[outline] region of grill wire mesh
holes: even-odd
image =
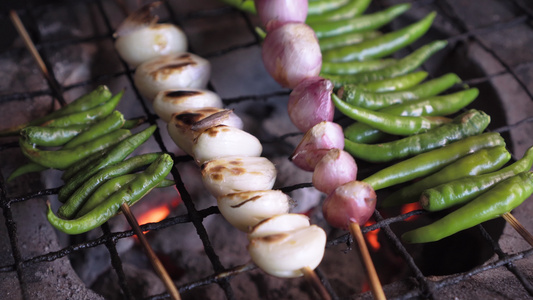
[[[81,43],[92,43],[111,41],[117,22],[110,19],[108,9],[115,2],[103,0],[86,0],[82,1],[55,1],[48,4],[36,3],[17,9],[49,69],[54,70],[50,56],[53,49]],[[97,238],[80,242],[55,251],[32,257],[23,257],[21,253],[18,228],[13,216],[12,205],[40,197],[57,195],[58,187],[29,191],[24,195],[8,197],[5,180],[0,177],[0,198],[3,215],[9,236],[9,245],[14,263],[0,263],[0,273],[16,272],[23,295],[27,283],[22,278],[23,269],[34,264],[43,264],[103,244],[109,251],[113,267],[119,277],[119,284],[126,299],[135,299],[128,284],[116,246],[116,241],[134,235],[132,230],[112,232],[107,224],[102,227],[103,235]],[[376,223],[362,228],[364,233],[378,229],[385,234],[394,250],[400,253],[407,264],[415,281],[412,288],[396,298],[400,299],[419,298],[434,298],[444,287],[453,286],[477,274],[504,267],[515,276],[529,295],[533,296],[533,287],[527,273],[516,266],[516,262],[532,255],[532,249],[514,253],[505,253],[485,230],[483,226],[478,227],[499,258],[465,272],[452,275],[439,280],[433,280],[423,274],[390,226],[414,215],[424,215],[424,211],[418,210],[387,218],[376,212],[374,216]],[[510,75],[532,101],[533,95],[520,75],[521,71],[531,66],[533,60],[514,65],[509,63],[499,52],[494,50],[480,36],[512,27],[520,24],[530,26],[533,21],[533,12],[523,1],[516,0],[506,3],[517,13],[510,19],[493,21],[490,25],[470,29],[460,14],[451,7],[449,1],[429,1],[413,1],[413,5],[437,11],[440,17],[457,29],[457,34],[447,37],[451,45],[461,41],[475,43],[486,51],[503,66],[503,70],[481,77],[467,79],[465,83],[475,86],[486,83],[499,76]],[[141,229],[157,231],[184,223],[193,223],[203,244],[205,253],[214,269],[213,275],[178,286],[181,292],[212,284],[219,284],[228,299],[235,299],[230,280],[238,274],[254,269],[253,265],[235,266],[225,266],[210,243],[210,238],[202,222],[208,216],[220,213],[216,207],[197,209],[182,180],[182,174],[174,167],[172,174],[188,214],[167,218],[161,222],[145,224]],[[87,37],[43,40],[35,21],[38,11],[68,7],[74,5],[87,6],[103,23],[105,33]],[[208,8],[200,7],[185,14],[180,12],[176,3],[167,0],[162,8],[166,13],[167,21],[182,25],[200,18],[219,18],[239,16],[251,37],[250,41],[215,50],[201,56],[211,59],[223,56],[228,53],[258,46],[260,41],[254,30],[254,23],[250,16],[222,5],[212,5]],[[124,72],[98,74],[86,81],[64,84],[52,73],[53,84],[59,87],[57,92],[51,88],[4,94],[0,95],[0,104],[9,104],[25,100],[37,101],[44,96],[52,97],[64,104],[63,94],[74,89],[120,78],[126,78],[144,112],[144,116],[153,124],[157,120],[135,88],[132,78],[133,70],[123,62]],[[243,101],[258,101],[278,97],[287,97],[289,91],[279,90],[266,93],[225,98],[224,103],[229,105]],[[341,298],[332,287],[326,274],[318,268],[317,273],[334,299]],[[518,122],[503,125],[492,130],[505,133],[533,119],[525,118]],[[335,238],[329,238],[327,247],[351,242],[349,235],[345,234]],[[1,142],[0,156],[17,146],[16,142]],[[311,187],[310,183],[304,183],[282,187],[284,192]],[[156,131],[155,140],[162,152],[167,150],[160,132]],[[393,3],[376,0],[371,9],[378,10]],[[147,299],[167,299],[169,294],[150,295]],[[3,11],[1,16],[4,26],[9,26],[7,12]],[[280,141],[297,134],[288,133],[273,139]],[[185,157],[175,157],[176,165],[190,159]],[[372,168],[360,170],[361,174],[373,172]],[[197,50],[192,46],[191,53]],[[350,295],[356,298],[362,295]]]

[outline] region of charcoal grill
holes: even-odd
[[[143,116],[159,127],[149,147],[175,154],[176,167],[172,172],[178,190],[147,197],[134,212],[138,213],[162,196],[181,199],[183,205],[162,221],[143,225],[142,230],[150,230],[149,236],[187,235],[196,236],[201,250],[190,255],[193,261],[204,261],[210,267],[192,278],[183,277],[189,270],[184,267],[173,274],[184,299],[262,299],[317,298],[310,286],[300,279],[274,280],[242,259],[228,259],[235,241],[244,242],[243,234],[231,229],[226,230],[227,236],[222,238],[212,233],[212,223],[225,222],[212,202],[198,200],[205,197],[190,180],[196,170],[184,166],[191,160],[176,151],[166,135],[164,126],[136,90],[132,80],[132,69],[119,59],[112,46],[112,34],[124,17],[124,8],[131,4],[107,0],[59,1],[16,3],[15,7],[51,73],[51,82],[46,82],[16,35],[5,9],[0,16],[0,26],[4,32],[0,57],[4,82],[0,83],[1,128],[17,124],[43,114],[100,84],[108,84],[114,92],[126,87],[126,96],[118,110],[128,112],[127,117]],[[524,0],[496,1],[427,0],[413,2],[413,8],[385,29],[391,30],[412,22],[432,10],[437,11],[438,17],[431,32],[413,46],[399,53],[404,55],[427,41],[444,38],[451,42],[446,50],[423,66],[434,77],[447,72],[456,72],[469,85],[480,88],[481,94],[473,105],[488,112],[494,119],[488,130],[501,132],[516,160],[531,144],[533,85],[533,6]],[[61,184],[53,170],[39,176],[34,174],[8,184],[3,180],[22,159],[15,139],[3,139],[0,143],[0,201],[3,213],[0,234],[0,293],[2,299],[100,299],[81,279],[85,276],[72,270],[81,257],[94,255],[94,249],[99,249],[113,274],[117,295],[127,299],[168,299],[168,294],[156,288],[140,297],[139,286],[128,278],[131,263],[144,264],[138,258],[132,262],[128,253],[123,250],[125,241],[134,235],[133,231],[110,222],[92,234],[69,237],[54,232],[44,217],[45,201],[53,201]],[[211,60],[214,68],[210,88],[221,95],[226,103],[244,117],[246,129],[260,138],[265,146],[265,152],[279,164],[282,172],[297,172],[296,180],[279,181],[277,187],[292,194],[300,209],[308,212],[313,222],[326,227],[319,209],[313,208],[321,198],[313,191],[309,179],[284,162],[301,136],[289,122],[284,110],[289,91],[279,87],[263,70],[260,58],[260,40],[253,29],[258,23],[254,16],[239,12],[214,0],[168,0],[157,11],[163,21],[173,22],[183,27],[190,39],[191,51]],[[502,219],[473,228],[480,240],[476,242],[488,247],[488,253],[476,252],[478,261],[451,272],[429,271],[424,267],[448,259],[440,256],[420,258],[416,256],[420,248],[406,247],[398,238],[410,217],[430,215],[420,210],[410,212],[374,212],[375,224],[363,228],[363,233],[379,231],[380,242],[402,263],[402,271],[391,275],[392,264],[379,262],[383,255],[373,254],[387,297],[393,299],[432,298],[439,299],[523,299],[533,297],[533,266],[530,256],[533,251]],[[340,257],[341,263],[328,257],[316,271],[334,299],[371,299],[359,277],[342,282],[339,278],[347,274],[362,273],[350,236],[346,233],[330,231],[327,247],[331,256]],[[529,230],[533,230],[533,223],[529,217],[533,204],[529,200],[513,213]],[[470,245],[461,244],[448,249],[460,258]],[[398,1],[376,1],[369,10],[380,10]],[[375,171],[375,167],[362,164],[361,176]],[[86,65],[86,69],[63,63],[70,60]],[[301,198],[316,199],[306,205]]]

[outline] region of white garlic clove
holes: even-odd
[[[182,53],[163,55],[147,61],[138,66],[134,75],[134,82],[140,93],[151,102],[159,92],[173,89],[194,88],[205,89],[210,76],[211,68],[209,61],[194,54],[183,52]]]
[[[194,140],[204,129],[218,125],[225,125],[237,128],[242,129],[243,123],[241,119],[233,111],[210,107],[204,107],[206,108],[191,109],[178,113],[172,115],[167,127],[170,136],[176,145],[186,153],[192,156],[192,147]]]
[[[249,191],[225,195],[217,198],[218,207],[221,213],[230,224],[244,232],[249,232],[250,228],[262,221],[276,215],[285,214],[289,211],[290,205],[290,197],[279,190],[262,190],[260,191]]]
[[[147,26],[139,28],[125,35],[121,35],[116,39],[115,44],[116,49],[122,59],[135,68],[142,63],[162,55],[165,55],[184,52],[187,50],[187,38],[183,31],[178,27],[172,24],[152,24]]]
[[[225,157],[209,161],[202,166],[202,179],[205,187],[215,197],[246,191],[267,190],[272,189],[275,182],[277,172],[274,164],[264,157]]]
[[[220,97],[215,93],[208,90],[187,88],[185,89],[177,89],[161,91],[156,96],[153,103],[153,107],[156,114],[164,121],[168,123],[170,121],[173,114],[182,112],[191,109],[210,107],[219,108],[223,108],[223,103]]]
[[[261,237],[291,231],[297,229],[304,228],[310,226],[310,222],[308,217],[302,214],[296,214],[292,213],[290,214],[280,214],[264,220],[254,226],[248,235],[249,239]]]
[[[314,269],[319,265],[324,255],[326,240],[326,234],[323,229],[315,225],[286,232],[251,239],[248,248],[249,253],[255,264],[268,274],[278,277],[289,278],[302,276],[301,268],[307,267]]]
[[[259,140],[253,135],[240,129],[229,126],[221,125],[211,127],[201,132],[194,141],[192,147],[192,155],[199,166],[207,161],[221,157],[232,156],[260,156],[262,151],[262,146]]]

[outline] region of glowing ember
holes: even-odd
[[[413,211],[417,210],[422,209],[422,208],[419,203],[420,202],[416,202],[412,203],[409,203],[402,206],[401,210],[401,214],[406,214]],[[416,215],[414,215],[410,217],[404,220],[408,221],[412,221],[418,218],[418,216]]]
[[[367,241],[373,251],[378,251],[380,248],[380,244],[378,240],[378,235],[380,230],[378,227],[378,229],[368,232],[365,235]],[[375,224],[375,221],[371,220],[369,220],[365,225],[365,226],[369,226]]]

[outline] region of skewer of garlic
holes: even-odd
[[[325,252],[326,234],[323,229],[315,225],[310,225],[308,220],[306,222],[302,220],[305,216],[294,214],[283,214],[285,215],[275,216],[255,226],[249,236],[250,242],[248,246],[248,250],[254,263],[267,273],[276,277],[289,278],[304,276],[304,268],[315,269],[320,263]]]
[[[195,139],[203,130],[213,126],[221,125],[225,125],[241,129],[243,128],[243,122],[232,110],[222,109],[211,107],[204,107],[206,108],[191,109],[173,114],[167,126],[169,134],[175,144],[187,154],[193,156],[192,151],[193,144]]]
[[[234,156],[220,158],[209,161],[202,165],[201,169],[202,179],[205,187],[213,196],[217,197],[239,192],[259,190],[270,190],[274,185],[277,173],[275,166],[271,161],[263,157],[238,157]]]
[[[288,213],[290,208],[290,197],[279,190],[262,190],[260,191],[249,191],[219,196],[217,199],[218,206],[221,213],[228,222],[238,229],[244,232],[249,232],[251,228],[260,222],[273,216]]]
[[[187,50],[188,44],[187,39],[183,31],[176,25],[167,23],[163,24],[157,24],[158,17],[151,14],[151,10],[162,3],[159,1],[148,4],[131,14],[123,21],[114,34],[116,38],[115,47],[121,58],[133,67],[135,67],[146,61],[162,55],[184,52]]]
[[[191,109],[198,109],[211,107],[212,108],[223,108],[223,103],[220,97],[212,91],[200,89],[186,88],[184,89],[175,89],[162,91],[157,94],[154,100],[153,105],[154,111],[161,119],[167,123],[171,121],[172,115],[178,113]]]
[[[137,88],[142,95],[149,100],[153,101],[158,92],[167,90],[189,88],[205,89],[211,73],[211,67],[209,61],[192,53],[182,52],[178,53],[158,56],[139,65],[136,70],[134,76],[134,82]]]

